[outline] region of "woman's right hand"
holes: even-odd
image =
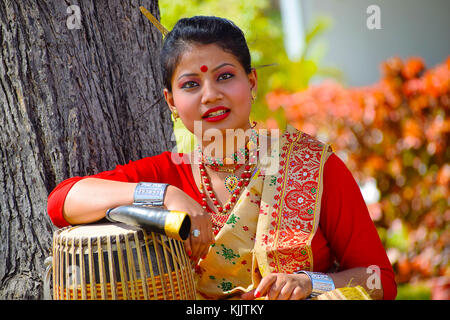
[[[191,222],[191,228],[189,236],[185,242],[185,250],[192,260],[196,261],[200,258],[206,257],[210,246],[214,241],[214,237],[211,218],[208,212],[202,208],[202,206],[180,189],[174,186],[170,185],[167,188],[164,200],[165,207],[169,210],[176,210],[186,212],[190,216]],[[197,228],[200,232],[199,237],[194,237],[191,232]]]

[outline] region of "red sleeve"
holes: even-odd
[[[165,152],[159,155],[135,161],[131,161],[125,165],[118,165],[114,170],[102,172],[98,174],[89,176],[70,178],[61,182],[51,193],[48,198],[47,211],[51,220],[55,226],[60,227],[68,226],[70,224],[63,218],[63,206],[68,193],[75,183],[87,177],[126,182],[137,182],[142,181],[167,183],[178,187],[184,190],[193,198],[197,198],[196,189],[189,163],[182,160],[185,159],[178,154],[173,154],[169,152]]]
[[[340,269],[348,269],[356,267],[367,267],[373,265],[380,267],[384,299],[395,299],[397,291],[393,270],[374,224],[370,217],[368,210],[361,193],[360,189],[346,165],[333,153],[326,162],[324,170],[324,189],[320,222],[320,226],[326,237],[331,249],[339,264]]]

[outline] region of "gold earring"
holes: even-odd
[[[179,117],[178,111],[175,109],[172,111],[172,116],[173,120],[177,120]]]
[[[256,97],[256,93],[252,90],[251,92],[252,98],[252,102],[254,102],[255,101],[257,96]]]

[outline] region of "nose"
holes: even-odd
[[[216,84],[212,81],[205,81],[203,85],[203,87],[201,103],[205,105],[209,104],[221,99],[223,96],[222,92],[219,89]]]

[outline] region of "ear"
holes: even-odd
[[[165,87],[163,91],[165,100],[170,110],[173,111],[175,108],[175,106],[173,97],[173,93],[171,92],[166,88]]]
[[[250,85],[251,90],[255,92],[256,94],[257,88],[257,73],[255,68],[252,68],[250,74],[249,72],[248,77]]]

